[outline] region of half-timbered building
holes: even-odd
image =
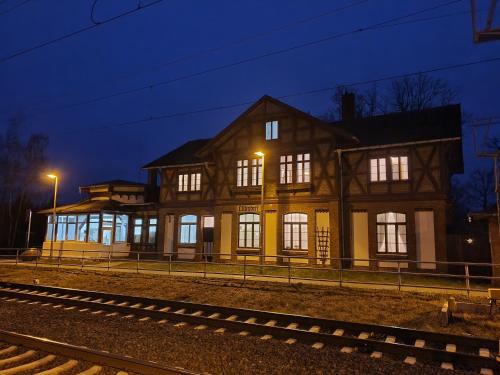
[[[344,98],[342,119],[331,124],[268,96],[264,96],[211,139],[192,140],[142,167],[149,171],[151,185],[159,175],[160,184],[158,193],[147,210],[135,209],[130,222],[146,217],[155,221],[155,239],[151,247],[158,255],[178,259],[199,259],[204,255],[209,259],[237,261],[243,259],[266,262],[289,262],[330,263],[332,259],[346,258],[344,264],[357,267],[391,267],[398,259],[400,266],[412,269],[437,268],[434,262],[447,260],[446,232],[451,176],[463,172],[460,105],[451,105],[417,112],[397,113],[358,119],[354,115],[354,97],[348,94]],[[134,235],[128,236],[133,244]]]

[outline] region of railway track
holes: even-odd
[[[467,336],[459,336],[398,327],[340,321],[272,312],[149,298],[57,287],[0,282],[0,296],[3,300],[23,302],[33,304],[49,304],[70,310],[88,311],[96,315],[102,314],[147,320],[152,318],[162,324],[170,322],[178,326],[192,325],[197,331],[213,327],[218,334],[229,330],[243,336],[258,335],[262,340],[281,339],[290,345],[299,342],[310,344],[317,349],[330,345],[341,347],[341,351],[345,353],[356,351],[363,352],[375,359],[381,358],[386,353],[399,358],[410,365],[420,361],[436,363],[445,369],[465,368],[486,375],[500,373],[499,350],[499,341]]]
[[[0,330],[0,375],[29,374],[48,375],[67,374],[90,375],[108,374],[127,375],[131,372],[136,374],[153,375],[165,375],[196,374],[182,369],[165,367],[156,363],[139,360],[128,357],[90,349],[86,347],[76,346],[47,339]]]

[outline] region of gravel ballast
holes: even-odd
[[[183,367],[190,370],[215,374],[409,374],[450,374],[437,365],[419,364],[412,366],[402,364],[402,358],[390,358],[386,355],[380,360],[371,359],[368,353],[341,354],[338,347],[325,346],[321,351],[300,343],[289,345],[280,340],[265,341],[256,336],[242,337],[234,333],[216,334],[211,327],[202,331],[194,330],[192,326],[176,327],[171,323],[160,324],[154,320],[140,321],[134,318],[110,317],[72,310],[68,311],[50,306],[30,305],[24,303],[0,301],[0,329],[13,331],[89,347],[158,362],[166,365]],[[471,374],[474,372],[456,371],[457,374]]]

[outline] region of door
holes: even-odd
[[[416,253],[417,257],[417,261],[422,262],[417,264],[418,269],[435,269],[436,267],[435,260],[435,242],[434,219],[434,211],[416,211],[415,214]],[[426,262],[430,263],[423,263]]]
[[[352,242],[353,250],[354,266],[369,266],[369,262],[365,259],[369,259],[368,231],[368,214],[365,212],[352,212]]]
[[[214,216],[204,216],[202,224],[203,226],[203,254],[206,255],[208,260],[212,260],[212,254],[214,238]]]
[[[174,254],[173,253],[174,229],[174,216],[175,215],[169,215],[171,214],[165,216],[164,248],[163,252],[166,256]]]

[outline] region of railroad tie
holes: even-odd
[[[416,363],[416,358],[412,356],[407,356],[403,362],[406,364],[411,365],[415,365]]]
[[[154,310],[156,307],[156,305],[151,305],[144,308],[146,310]]]
[[[441,368],[445,370],[448,370],[453,371],[454,369],[454,367],[452,363],[448,362],[442,362],[441,364]]]
[[[194,328],[196,330],[203,330],[207,329],[207,326],[205,325],[199,325]]]
[[[169,321],[165,319],[161,319],[163,320],[158,321],[158,324],[164,324]]]
[[[120,371],[115,374],[117,375],[128,375],[128,373],[123,371]]]
[[[319,333],[320,329],[320,326],[315,325],[315,326],[310,327],[308,331],[314,333]]]
[[[257,321],[257,318],[252,317],[252,318],[247,319],[244,323],[253,324]]]
[[[36,301],[28,303],[28,305],[36,305],[41,303],[39,301]]]
[[[29,301],[26,299],[22,299],[24,300],[19,300],[16,302],[21,303],[25,303]]]
[[[365,340],[369,338],[370,337],[370,333],[366,332],[361,332],[358,336],[359,339],[361,339]]]
[[[197,317],[202,316],[203,312],[204,311],[199,310],[201,311],[197,311],[191,314],[192,316],[196,316]]]
[[[104,312],[104,310],[99,310],[91,312],[91,314],[96,315],[98,315]]]
[[[6,302],[13,302],[18,300],[18,298],[11,298],[6,300],[8,301]]]
[[[486,368],[481,368],[480,373],[480,375],[493,375],[494,373],[492,369]]]
[[[386,343],[390,343],[392,344],[396,343],[396,337],[394,336],[387,336],[385,340]]]
[[[344,347],[340,350],[342,352],[340,353],[350,354],[354,352],[355,350],[355,348],[351,347],[346,347],[348,346]]]
[[[456,352],[456,345],[454,344],[447,344],[446,347],[446,351],[449,352]]]
[[[59,308],[65,306],[61,304],[56,305],[52,306],[54,308]]]
[[[212,319],[217,319],[219,318],[221,314],[219,313],[216,313],[212,314],[207,318]]]
[[[242,331],[238,333],[238,335],[246,337],[246,336],[250,335],[250,332],[246,331]]]
[[[426,343],[425,340],[419,339],[418,338],[415,342],[414,346],[418,348],[422,348],[424,347]]]
[[[382,352],[378,351],[375,351],[371,353],[370,357],[374,359],[381,359],[383,355]]]
[[[296,343],[297,341],[298,340],[294,338],[290,338],[286,340],[285,343],[289,345],[292,345]]]
[[[103,304],[110,305],[117,303],[116,302],[116,300],[110,300],[108,301]]]
[[[117,305],[118,306],[123,307],[128,305],[129,303],[125,301],[126,302],[123,302]]]
[[[139,321],[141,321],[141,322],[150,320],[152,318],[145,316],[147,317],[140,318]]]
[[[164,312],[168,312],[170,309],[170,307],[164,307],[160,309],[157,311]]]
[[[34,356],[36,352],[34,350],[30,350],[16,356],[10,357],[3,359],[0,360],[0,366],[9,365],[7,364],[18,362]]]
[[[82,308],[84,309],[80,309],[79,312],[86,312],[90,310],[89,308]]]
[[[336,329],[333,333],[334,336],[343,336],[344,332],[344,330],[342,329]]]
[[[142,305],[142,303],[137,303],[131,306],[129,307],[136,308],[140,308]]]
[[[11,353],[17,350],[17,346],[16,346],[13,345],[1,350],[0,351],[0,356]]]
[[[60,296],[60,298],[66,298],[70,296],[69,294],[65,294],[65,295]]]
[[[272,320],[268,321],[266,324],[265,322],[265,326],[272,327],[276,325],[277,321],[275,320]]]
[[[173,326],[179,328],[186,326],[188,324],[185,322],[181,322],[177,323]]]
[[[133,314],[129,314],[124,316],[121,318],[126,319],[130,319],[136,316]]]
[[[81,301],[85,301],[85,302],[90,300],[92,298],[90,297],[84,297],[86,298],[82,298]]]
[[[218,329],[213,332],[218,333],[222,334],[225,333],[226,329],[224,328],[220,328]]]
[[[104,315],[107,317],[119,316],[118,315],[120,314],[117,312],[113,312],[108,314]]]
[[[72,359],[58,366],[51,369],[49,369],[45,371],[37,373],[36,375],[57,375],[70,370],[74,368],[78,363],[78,361]]]
[[[76,375],[95,375],[101,372],[102,371],[102,367],[98,365],[97,365],[90,367],[90,368],[79,373]]]
[[[296,329],[298,328],[298,324],[296,323],[291,323],[285,328],[290,329]]]
[[[68,311],[76,309],[76,307],[74,306],[68,306],[70,307],[65,307],[64,310]]]
[[[272,337],[271,335],[267,334],[262,336],[261,335],[260,339],[266,341],[266,340],[270,340]]]
[[[96,299],[90,302],[95,303],[99,303],[103,302],[103,298],[100,298]]]
[[[236,320],[238,316],[236,315],[232,315],[230,316],[224,320],[231,321],[236,321]]]
[[[2,375],[11,375],[20,373],[25,372],[29,370],[32,370],[39,367],[44,366],[49,363],[53,361],[56,357],[55,355],[48,355],[44,357],[34,361],[15,367],[14,367],[0,371]]]
[[[484,357],[490,357],[490,350],[487,348],[480,348],[479,351],[479,356]]]

